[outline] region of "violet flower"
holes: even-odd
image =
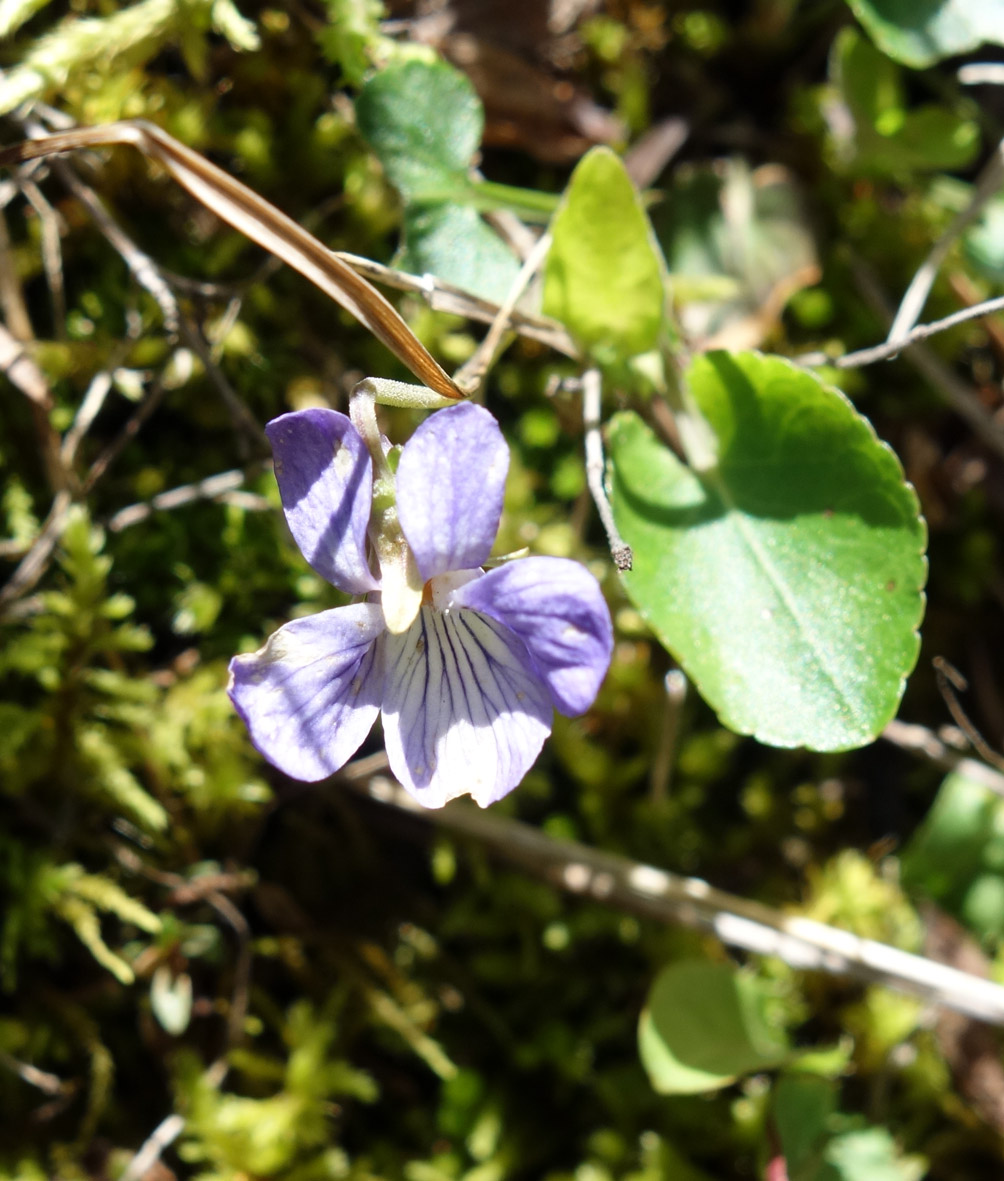
[[[360,746],[380,712],[390,769],[423,806],[438,807],[467,792],[483,807],[512,791],[533,763],[551,729],[554,708],[573,717],[591,706],[609,664],[613,640],[609,612],[597,582],[580,564],[556,557],[527,557],[484,571],[500,520],[509,450],[491,414],[468,402],[431,414],[402,449],[395,480],[398,521],[423,585],[417,615],[393,633],[385,619],[367,545],[373,494],[372,459],[350,418],[331,410],[313,409],[283,415],[267,425],[285,514],[294,539],[315,571],[343,591],[365,596],[367,600],[293,621],[280,628],[259,651],[233,658],[229,693],[259,752],[293,778],[315,782],[339,770]]]

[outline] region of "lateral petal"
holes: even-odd
[[[279,416],[264,428],[273,448],[276,475],[287,523],[303,555],[318,574],[343,591],[355,594],[377,589],[378,584],[369,567],[366,552],[366,538],[372,503],[372,463],[362,439],[346,415],[325,408],[313,408]]]
[[[551,728],[553,710],[544,687],[530,667],[521,643],[496,622],[469,610],[441,613],[425,606],[410,631],[400,636],[385,636],[385,687],[382,717],[386,749],[392,771],[405,788],[425,807],[439,807],[459,796],[470,793],[482,808],[502,797],[516,786],[534,762]]]
[[[416,558],[423,581],[450,571],[482,566],[490,554],[500,520],[509,458],[509,450],[491,413],[479,406],[467,402],[430,414],[404,446],[396,475],[397,507],[403,532]]]
[[[555,708],[566,716],[575,716],[587,710],[593,702],[611,661],[613,638],[609,610],[597,581],[581,564],[570,560],[550,557],[531,557],[509,562],[458,588],[452,596],[453,604],[483,613],[509,629],[525,644],[534,667],[546,685]]]
[[[229,695],[249,731],[253,744],[271,763],[293,778],[311,782],[323,779],[341,768],[363,742],[378,714],[382,681],[376,641],[385,628],[381,610],[377,604],[363,603],[334,609],[290,622],[276,631],[258,652],[236,656],[230,663]]]

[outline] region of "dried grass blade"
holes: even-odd
[[[303,228],[255,192],[154,125],[141,121],[125,121],[94,127],[84,127],[27,141],[0,150],[0,167],[80,148],[124,144],[132,145],[167,169],[171,176],[216,215],[304,276],[358,319],[429,388],[446,397],[460,400],[465,395],[424,347],[386,298]]]

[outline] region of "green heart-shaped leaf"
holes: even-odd
[[[697,359],[687,375],[693,398],[719,440],[719,462],[713,470],[699,474],[683,464],[634,413],[621,413],[611,422],[612,498],[617,525],[634,552],[634,569],[623,576],[627,593],[727,726],[773,744],[835,751],[871,741],[894,714],[919,648],[918,628],[923,612],[925,524],[896,457],[841,393],[784,360],[753,353],[709,353]]]

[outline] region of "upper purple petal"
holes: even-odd
[[[313,782],[324,778],[341,768],[363,742],[378,714],[382,682],[376,640],[385,628],[379,605],[363,603],[325,611],[284,625],[256,652],[235,657],[230,663],[231,681],[227,690],[257,749],[279,769],[294,778]]]
[[[554,557],[532,557],[509,562],[462,586],[453,595],[453,605],[479,611],[509,628],[524,644],[558,711],[569,716],[577,716],[590,707],[610,664],[613,640],[609,610],[596,579],[578,562]]]
[[[265,428],[273,449],[275,472],[288,525],[300,549],[315,571],[341,590],[357,595],[377,588],[378,584],[371,571],[366,556],[366,538],[372,503],[372,464],[364,443],[348,417],[331,409],[314,408],[283,415],[271,421]]]
[[[444,614],[425,606],[412,628],[401,636],[387,634],[381,642],[385,652],[385,689],[382,715],[386,750],[392,771],[405,788],[425,807],[438,807],[462,794],[471,794],[483,808],[513,790],[533,763],[551,729],[553,710],[545,688],[530,666],[523,645],[495,621],[471,612],[454,611]]]
[[[435,412],[422,423],[404,447],[396,475],[397,505],[400,522],[424,581],[449,571],[481,566],[489,556],[499,524],[509,457],[508,448],[494,419],[486,409],[468,402]]]

